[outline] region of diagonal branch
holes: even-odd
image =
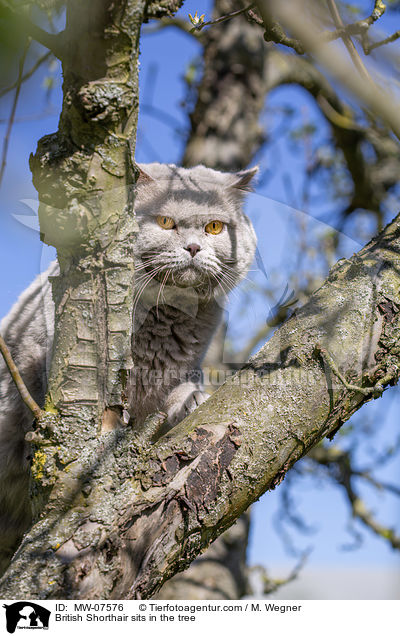
[[[398,142],[392,137],[387,129],[372,121],[363,122],[354,108],[350,108],[341,98],[318,68],[307,59],[283,53],[275,49],[269,53],[270,62],[266,81],[268,90],[287,84],[294,84],[302,87],[312,96],[331,127],[335,146],[341,150],[353,184],[353,189],[342,218],[360,207],[375,212],[380,224],[383,214],[383,204],[389,192],[398,182],[397,175],[400,168],[400,154]],[[375,156],[374,163],[369,162],[365,155],[366,146],[371,146]]]
[[[10,352],[2,336],[0,336],[0,351],[6,364],[12,378],[20,394],[22,399],[26,405],[31,411],[36,419],[40,419],[44,415],[42,411],[30,394],[13,360]]]
[[[28,38],[21,57],[19,64],[18,76],[16,84],[16,89],[6,132],[3,143],[2,158],[0,169],[0,185],[1,185],[3,178],[6,165],[7,155],[9,142],[12,129],[14,122],[16,110],[20,93],[22,82],[24,65],[31,42],[31,38]]]
[[[345,27],[336,4],[335,0],[327,0],[328,7],[335,25],[336,29],[343,31],[341,37],[347,49],[355,67],[356,67],[362,77],[368,81],[372,81],[370,76],[358,53],[358,52],[352,40],[350,35],[346,32]]]
[[[37,60],[27,72],[22,76],[21,80],[17,79],[14,83],[0,91],[0,98],[8,93],[18,86],[20,80],[21,84],[28,80],[36,71],[41,65],[51,58],[53,52],[49,51],[46,53],[37,59]]]
[[[17,12],[4,1],[6,0],[1,0],[0,5],[0,17],[10,21],[16,25],[16,27],[30,37],[50,50],[57,58],[62,59],[64,51],[63,38],[63,33],[55,34],[51,34],[37,25],[25,16]]]
[[[58,458],[62,432],[50,431],[39,450],[45,458],[35,478],[51,486],[56,485],[40,520],[25,537],[15,558],[1,582],[0,595],[4,598],[98,598],[100,593],[117,598],[149,598],[179,569],[183,569],[264,492],[277,486],[293,464],[326,436],[332,436],[354,412],[371,398],[357,391],[360,386],[372,386],[380,382],[385,388],[396,383],[400,372],[400,214],[385,230],[349,260],[341,260],[331,271],[329,277],[308,303],[275,332],[273,337],[238,373],[221,387],[198,409],[154,445],[147,446],[129,429],[90,439],[66,471]],[[325,368],[314,349],[319,341],[331,353],[342,376],[357,389],[347,387]],[[113,490],[113,495],[98,482],[99,475],[105,475]],[[82,488],[86,503],[82,507]]]
[[[333,56],[330,47],[315,34],[315,25],[298,15],[301,4],[296,0],[288,0],[284,3],[276,4],[276,11],[279,19],[285,28],[289,29],[301,42],[304,47],[320,65],[348,91],[356,97],[365,107],[370,108],[375,115],[383,119],[392,130],[395,135],[400,139],[400,127],[399,106],[394,94],[390,94],[380,86],[370,81],[366,82],[362,77],[349,66],[343,55],[337,50]],[[260,4],[266,0],[259,0]]]

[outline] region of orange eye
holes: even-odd
[[[174,228],[175,224],[174,220],[170,217],[166,216],[157,216],[157,221],[160,226],[164,229],[165,229],[169,230]]]
[[[224,226],[224,223],[218,220],[214,220],[209,223],[205,226],[205,231],[208,233],[215,235],[219,234],[222,230]]]

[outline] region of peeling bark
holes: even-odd
[[[265,132],[260,120],[263,111],[267,86],[268,51],[258,26],[251,23],[243,15],[201,32],[201,41],[204,47],[202,76],[196,89],[196,102],[190,115],[190,130],[182,162],[186,166],[202,164],[212,168],[233,171],[244,168],[252,161],[265,140]],[[223,535],[184,572],[179,574],[163,586],[157,597],[166,599],[199,598],[238,599],[248,592],[246,557],[249,527],[249,515],[247,511],[236,525]],[[214,347],[224,332],[223,327],[218,332],[208,353],[205,366],[222,366],[222,343]],[[214,19],[242,6],[242,4],[216,0],[213,12]]]

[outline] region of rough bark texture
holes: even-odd
[[[123,406],[123,372],[129,361],[132,241],[135,229],[131,216],[132,152],[137,108],[136,60],[138,32],[146,9],[141,1],[111,4],[102,0],[92,4],[84,15],[78,2],[70,0],[66,35],[73,39],[63,53],[64,77],[64,104],[59,133],[43,139],[31,164],[40,194],[42,231],[46,241],[58,246],[62,275],[54,284],[58,303],[56,347],[45,417],[39,423],[32,470],[38,520],[24,539],[0,585],[1,598],[146,598],[156,593],[167,579],[184,568],[239,517],[244,510],[267,489],[276,487],[292,464],[324,436],[333,434],[363,403],[397,381],[399,372],[400,286],[399,268],[400,216],[380,236],[350,260],[340,261],[310,302],[288,320],[238,374],[173,431],[152,445],[130,429],[109,431],[103,415],[111,408],[119,411]],[[207,128],[209,139],[223,112],[222,101]],[[235,145],[224,144],[231,153],[230,167],[237,167]],[[228,80],[221,97],[235,102]],[[238,141],[236,117],[230,118],[232,137]],[[226,168],[218,152],[212,165]],[[346,387],[338,378],[338,370],[352,384]],[[356,386],[376,387],[369,393],[357,391]],[[89,32],[94,41],[91,49],[86,37]],[[258,109],[262,93],[255,91]],[[171,4],[163,3],[167,14]]]
[[[349,260],[343,259],[333,268],[327,280],[306,305],[291,317],[237,375],[228,381],[195,412],[154,445],[147,445],[128,430],[106,434],[95,444],[87,444],[79,459],[60,471],[57,508],[47,505],[46,515],[25,538],[2,582],[0,593],[4,598],[110,597],[119,598],[145,598],[153,595],[167,578],[184,568],[239,516],[262,493],[280,483],[288,469],[324,436],[331,436],[366,401],[381,394],[383,388],[395,383],[399,376],[400,284],[400,214],[379,236]],[[339,371],[354,388],[346,387],[336,375]],[[373,387],[367,396],[354,387]],[[328,352],[334,363],[327,364],[321,349]],[[110,510],[116,511],[110,524]]]
[[[53,282],[53,295],[56,307],[53,355],[44,415],[38,426],[43,442],[33,445],[32,484],[34,519],[38,518],[47,499],[46,514],[58,507],[58,497],[63,490],[62,475],[87,447],[96,448],[103,429],[107,430],[111,412],[121,414],[124,404],[124,383],[127,368],[131,366],[130,351],[133,286],[133,249],[136,227],[133,211],[133,161],[138,105],[137,59],[139,35],[145,9],[145,0],[112,3],[108,0],[97,0],[89,5],[78,0],[68,0],[65,31],[61,34],[63,74],[63,105],[58,132],[42,138],[30,163],[40,202],[39,212],[42,240],[57,247],[60,274]]]
[[[303,87],[315,100],[331,127],[335,146],[342,151],[354,187],[345,213],[362,208],[382,214],[382,205],[388,192],[397,182],[399,167],[398,145],[382,127],[373,122],[364,127],[356,120],[355,115],[340,99],[319,70],[307,59],[287,53],[263,43],[259,27],[242,16],[201,32],[201,41],[204,47],[204,66],[202,76],[196,89],[197,97],[191,119],[191,127],[183,162],[202,163],[214,168],[223,167],[230,171],[250,164],[265,140],[266,132],[260,125],[266,95],[282,85],[293,84]],[[187,570],[176,575],[165,583],[156,597],[163,599],[239,598],[250,591],[247,576],[246,554],[250,519],[247,511],[235,525],[215,541],[206,552],[195,560]],[[222,347],[218,345],[218,333],[207,355],[205,366],[222,368]],[[213,17],[217,17],[226,13],[229,9],[225,1],[216,0]],[[227,119],[217,117],[220,107],[229,112],[232,129],[227,132]],[[366,144],[372,146],[376,158],[373,163],[365,159]],[[235,95],[234,103],[228,102]],[[261,49],[254,55],[258,45]]]
[[[260,28],[241,15],[232,20],[225,22],[203,31],[201,39],[204,47],[202,76],[196,89],[197,99],[190,117],[191,126],[182,163],[186,166],[202,164],[212,168],[232,171],[244,168],[251,162],[265,140],[265,132],[260,122],[260,117],[264,107],[267,85],[265,81],[268,51],[265,45]],[[165,584],[156,596],[161,599],[237,599],[249,592],[247,576],[246,556],[250,519],[247,511],[239,521],[211,545],[204,555],[199,556],[188,570],[178,574]],[[222,358],[223,342],[218,342],[225,331],[220,329],[208,354],[204,365],[222,369]],[[216,0],[212,18],[216,18],[243,7],[242,3],[223,0]]]

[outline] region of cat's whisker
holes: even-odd
[[[160,261],[160,259],[156,257],[154,257],[154,258],[142,263],[143,264],[138,265],[135,267],[135,271],[139,271],[144,269]]]
[[[226,293],[221,284],[219,280],[215,274],[211,273],[211,275],[215,280],[217,284],[217,287],[220,287],[222,291],[222,292],[226,297]],[[211,289],[210,292],[210,300],[213,294],[214,290],[214,289]]]
[[[236,281],[228,281],[226,277],[222,277],[222,273],[220,278],[219,280],[221,289],[224,289],[224,284],[226,288],[225,294],[227,298],[230,293],[231,293],[238,299],[239,299],[239,295],[237,291],[234,288],[236,284]]]
[[[218,286],[221,290],[224,297],[225,295],[225,298],[228,298],[228,293],[224,288],[222,281],[219,280],[218,282]]]
[[[165,283],[163,290],[162,288],[161,299],[163,303],[166,303],[166,298],[165,300],[164,292],[166,288],[167,284]],[[170,276],[171,270],[172,269],[169,269],[167,273],[166,282],[168,279],[169,274]]]
[[[156,303],[156,311],[157,319],[159,319],[158,307],[160,296],[160,294],[162,298],[162,293],[163,287],[169,275],[170,270],[168,268],[163,279],[158,292]]]
[[[222,279],[216,273],[212,273],[213,278],[216,280],[217,284],[217,285],[221,290],[224,296],[227,297],[228,295],[228,294],[223,285]]]
[[[142,285],[136,294],[135,294],[133,306],[133,323],[135,318],[136,312],[136,310],[139,300],[148,284],[149,284],[162,269],[164,269],[164,266],[160,266],[154,270],[153,271],[148,277],[148,278]]]
[[[154,271],[159,272],[160,270],[163,266],[159,266],[159,267],[154,268],[149,272],[142,273],[142,274],[136,277],[136,275],[134,281],[136,286],[138,285],[140,286],[143,281],[148,279],[148,277],[152,275]]]
[[[220,265],[221,268],[224,272],[226,276],[231,275],[235,280],[235,286],[237,283],[237,278],[236,273],[232,268],[221,262]],[[241,276],[241,281],[246,281],[251,284],[252,287],[256,288],[256,286],[255,282],[251,280],[248,276]],[[247,270],[250,271],[258,271],[256,270]]]
[[[220,272],[219,274],[221,278],[222,279],[227,282],[228,282],[233,286],[235,286],[237,282],[237,278],[235,277],[230,273],[224,272]]]

